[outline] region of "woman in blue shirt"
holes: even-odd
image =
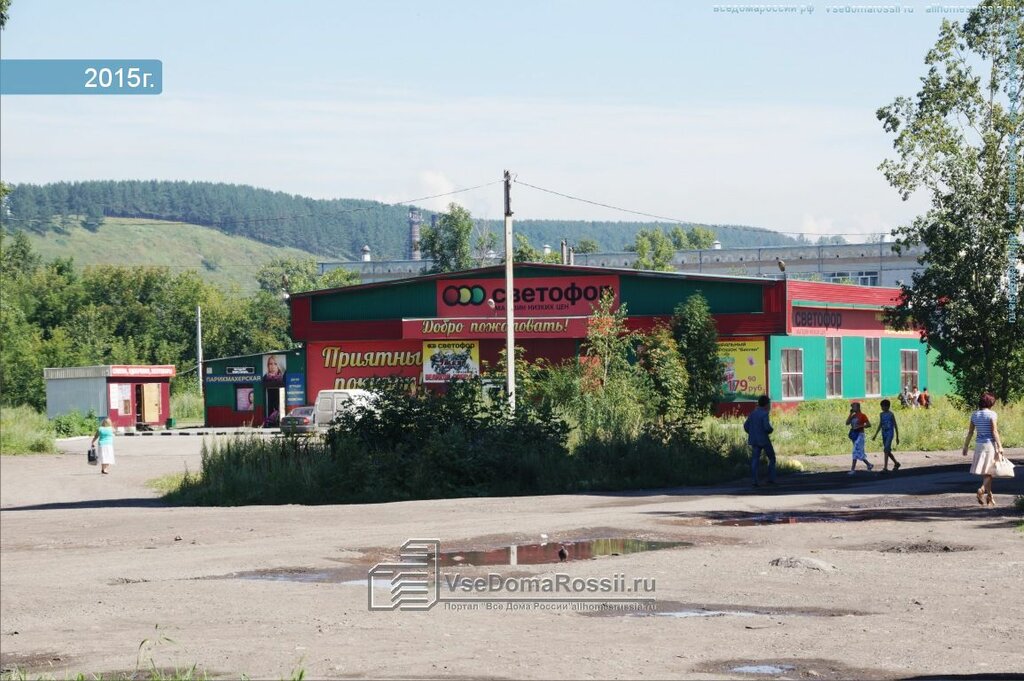
[[[91,446],[95,446],[98,440],[98,452],[101,469],[101,474],[109,474],[108,468],[115,463],[113,443],[114,439],[114,431],[110,418],[104,418],[95,435],[93,436]]]

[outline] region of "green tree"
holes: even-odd
[[[656,228],[648,230],[640,230],[637,234],[632,247],[626,249],[636,252],[636,258],[633,265],[634,269],[641,270],[672,271],[672,260],[674,253],[673,243],[663,231]]]
[[[515,233],[514,238],[515,246],[513,252],[513,262],[526,262],[557,263],[561,262],[561,253],[553,251],[546,256],[541,249],[533,247],[528,238],[524,235],[520,233]]]
[[[931,208],[908,225],[894,230],[896,252],[923,243],[928,253],[918,260],[925,267],[903,286],[899,303],[887,311],[890,322],[901,327],[920,329],[922,338],[938,352],[938,363],[952,375],[959,396],[973,401],[982,389],[991,389],[1002,401],[1024,396],[1024,307],[1016,300],[1016,322],[1009,321],[1010,299],[1005,275],[1009,265],[1021,270],[1024,252],[1019,251],[1016,262],[1008,263],[1008,239],[1019,232],[1021,209],[1009,212],[1009,157],[1011,136],[1022,137],[1024,116],[1013,123],[1008,108],[1010,98],[1018,97],[1024,58],[1024,0],[984,0],[962,23],[943,21],[937,42],[924,58],[928,69],[919,92],[914,97],[899,97],[876,113],[886,131],[893,134],[896,158],[884,160],[879,169],[905,200],[920,190],[930,196]],[[1009,78],[1008,46],[1011,19],[1017,24],[1016,83]],[[1024,200],[1024,170],[1017,147],[1016,201]]]
[[[710,413],[721,398],[723,371],[717,348],[718,332],[706,299],[701,294],[694,294],[675,308],[672,323],[672,330],[688,373],[687,405],[698,414]]]
[[[662,423],[678,423],[683,419],[686,409],[686,397],[689,380],[689,375],[675,339],[669,327],[659,324],[649,333],[639,338],[642,347],[641,364],[648,374],[654,391],[657,397],[656,412]]]
[[[699,226],[694,227],[689,230],[684,230],[681,226],[677,226],[672,229],[669,235],[675,250],[698,250],[711,248],[717,237],[715,232],[705,227]]]
[[[319,289],[341,287],[360,283],[358,273],[340,268],[332,269],[320,274],[316,259],[275,258],[267,262],[257,270],[256,277],[260,290],[270,294],[280,296],[284,293],[288,294]]]
[[[600,246],[596,240],[589,238],[582,238],[576,243],[574,250],[575,253],[586,254],[595,253],[599,252]]]
[[[450,203],[447,212],[440,216],[436,228],[424,227],[421,231],[421,248],[425,256],[434,261],[432,272],[448,272],[465,270],[473,267],[473,262],[471,238],[474,225],[470,212],[466,209],[454,203]]]
[[[0,29],[4,29],[9,19],[9,11],[11,0],[0,0]]]

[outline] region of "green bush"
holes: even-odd
[[[0,406],[0,454],[9,455],[35,453],[57,453],[53,424],[43,415],[26,405],[16,407]]]
[[[91,410],[84,416],[77,411],[73,411],[67,414],[62,415],[52,419],[53,429],[57,437],[63,438],[84,435],[92,435],[96,433],[99,422],[98,418],[93,410]]]

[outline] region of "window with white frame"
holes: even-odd
[[[919,352],[916,350],[901,350],[900,355],[900,373],[901,387],[911,387],[912,389],[919,386]]]
[[[881,396],[880,381],[880,338],[865,338],[865,392],[866,396]]]
[[[802,399],[804,394],[803,383],[803,372],[802,349],[793,348],[781,349],[781,374],[783,399]]]
[[[826,397],[837,397],[842,395],[842,339],[839,337],[828,337],[826,340]]]

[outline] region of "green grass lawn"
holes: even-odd
[[[130,218],[107,218],[95,234],[80,227],[71,227],[66,234],[49,232],[44,235],[28,233],[33,247],[46,260],[62,257],[73,257],[78,267],[97,264],[170,266],[174,269],[189,268],[197,270],[204,279],[222,286],[237,285],[244,290],[254,290],[257,286],[254,276],[260,265],[272,258],[283,257],[306,259],[315,255],[299,249],[269,245],[243,237],[226,235],[214,229],[186,223]]]
[[[851,447],[845,422],[851,400],[836,399],[801,403],[794,409],[783,410],[773,406],[771,418],[774,429],[772,440],[779,454],[794,455],[823,455],[848,454]],[[968,427],[969,410],[957,410],[949,399],[936,398],[932,409],[903,409],[897,405],[894,409],[900,433],[900,445],[893,450],[933,451],[961,449]],[[999,415],[999,428],[1004,447],[1024,447],[1024,404],[1009,405],[997,405],[995,409]],[[747,437],[742,429],[743,418],[715,419],[709,417],[704,423],[707,429],[744,444]],[[863,410],[871,420],[867,445],[868,451],[881,451],[881,436],[872,442],[880,411],[879,399],[861,400]],[[969,447],[973,453],[973,441]]]

